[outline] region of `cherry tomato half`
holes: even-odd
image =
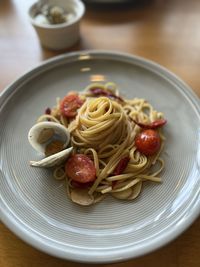
[[[159,135],[157,131],[150,129],[146,130],[144,130],[136,136],[135,143],[136,146],[138,150],[139,151],[145,155],[148,156],[148,155],[152,155],[159,151],[161,144],[161,140]]]
[[[96,179],[96,171],[95,166],[92,160],[87,156],[83,154],[75,154],[70,157],[65,165],[65,171],[68,177],[74,181],[81,183],[85,183],[92,182]]]
[[[70,94],[66,96],[61,100],[60,109],[63,116],[71,118],[75,117],[77,113],[77,109],[81,107],[83,103],[83,102],[79,97],[77,94]]]

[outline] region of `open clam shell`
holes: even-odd
[[[69,143],[70,139],[70,134],[67,128],[60,124],[55,122],[48,122],[44,121],[46,122],[40,122],[36,124],[29,130],[28,137],[29,142],[34,149],[39,152],[44,153],[45,153],[45,149],[48,144],[52,141],[54,140],[58,140],[63,142],[63,148],[66,148]]]
[[[61,164],[68,158],[71,153],[73,149],[73,147],[71,147],[66,149],[65,149],[59,152],[54,154],[39,161],[30,161],[30,165],[32,166],[39,167],[53,167]]]

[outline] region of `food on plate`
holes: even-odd
[[[165,138],[162,132],[163,128],[167,121],[164,118],[163,113],[155,110],[150,103],[141,98],[128,99],[121,96],[114,83],[108,83],[104,84],[96,83],[92,83],[81,92],[71,91],[61,99],[57,99],[57,103],[55,107],[51,108],[46,108],[45,112],[39,117],[37,122],[30,130],[28,135],[30,143],[37,151],[42,152],[45,156],[43,160],[29,162],[32,166],[53,168],[53,176],[57,179],[65,179],[66,183],[68,197],[74,202],[81,205],[90,205],[99,202],[109,194],[118,199],[127,200],[135,199],[140,193],[144,182],[161,182],[160,174],[164,167],[164,162],[160,155],[163,149]]]

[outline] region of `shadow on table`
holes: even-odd
[[[94,21],[96,23],[101,22],[101,24],[111,24],[124,23],[135,20],[140,20],[141,15],[144,11],[144,9],[147,10],[153,6],[154,0],[140,0],[134,1],[134,0],[126,3],[106,4],[95,3],[91,4],[86,4],[86,6],[85,21],[89,21],[90,22]]]
[[[84,23],[89,23],[92,27],[99,24],[103,27],[109,25],[116,25],[120,24],[122,25],[126,23],[133,22],[141,21],[145,15],[147,17],[151,8],[153,7],[156,0],[132,0],[125,3],[111,4],[89,3],[90,1],[86,4],[86,12],[84,16],[84,21],[81,23],[84,29]],[[86,36],[81,31],[81,38],[74,46],[67,49],[56,51],[52,51],[48,49],[41,47],[41,60],[43,60],[59,55],[82,50],[89,50],[94,48],[87,40]]]

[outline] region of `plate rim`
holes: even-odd
[[[134,255],[133,251],[135,251],[133,246],[123,249],[118,249],[111,254],[105,255],[103,259],[95,254],[91,256],[83,250],[82,254],[76,255],[77,251],[71,252],[73,253],[60,250],[44,242],[38,235],[33,232],[30,233],[20,221],[9,210],[8,206],[6,211],[6,205],[4,202],[0,207],[0,212],[1,210],[0,218],[5,225],[16,235],[30,245],[44,252],[57,257],[78,262],[87,263],[110,263],[119,262],[132,259],[144,255],[164,246],[175,239],[182,233],[197,219],[200,214],[200,199],[197,198],[194,206],[190,212],[190,216],[185,217],[179,224],[177,229],[177,226],[158,237],[157,244],[154,239],[148,246],[137,249],[138,250]],[[152,71],[163,75],[171,81],[179,86],[193,104],[200,115],[199,99],[195,92],[178,76],[166,68],[156,62],[143,57],[123,52],[108,50],[84,50],[80,51],[72,52],[64,54],[45,60],[34,67],[27,71],[4,89],[0,94],[0,105],[1,103],[0,113],[5,104],[17,90],[17,88],[22,82],[27,83],[28,80],[33,78],[34,75],[38,75],[42,72],[61,64],[64,59],[69,60],[75,57],[77,62],[80,55],[89,56],[89,59],[100,59],[97,57],[108,56],[115,57],[117,61],[129,60],[131,63],[140,62],[143,67],[152,67]],[[152,245],[152,248],[148,247]]]

